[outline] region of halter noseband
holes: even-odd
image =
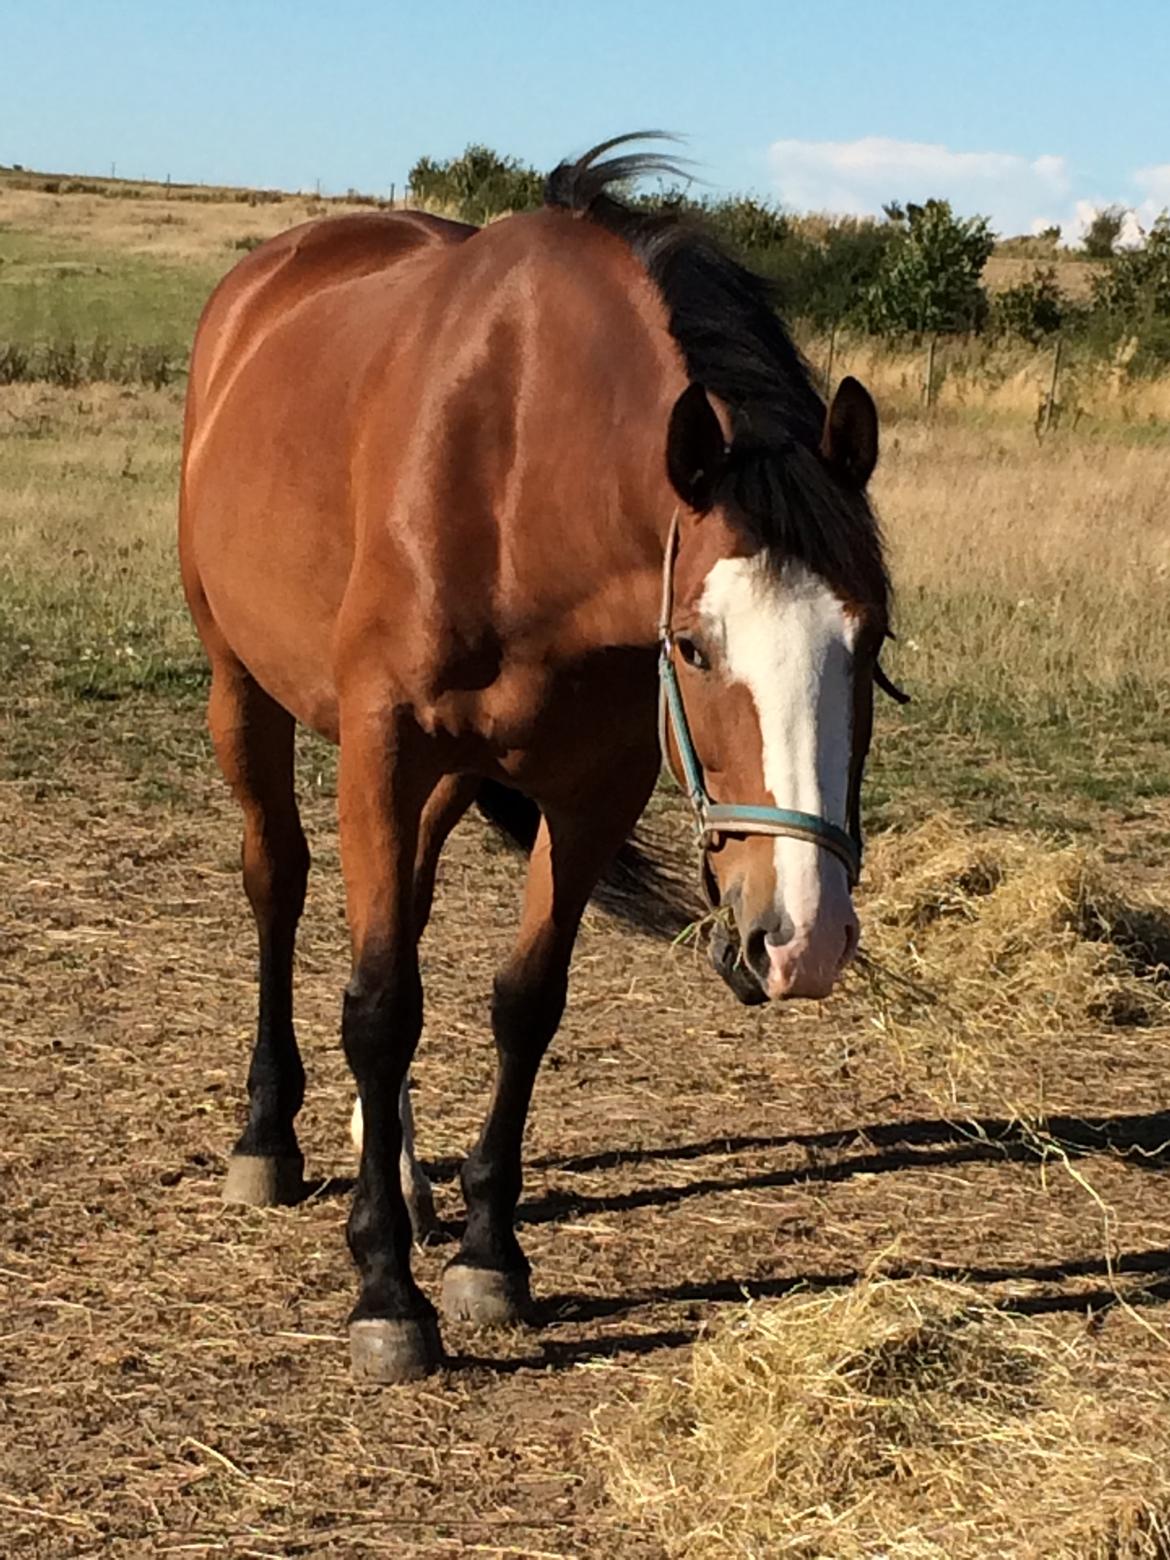
[[[698,843],[705,852],[710,841],[724,833],[799,838],[827,850],[845,865],[851,887],[857,883],[860,869],[860,845],[849,833],[823,817],[795,810],[764,805],[715,803],[709,796],[691,736],[673,659],[672,617],[674,564],[678,546],[679,512],[676,508],[671,521],[664,559],[662,600],[659,627],[659,739],[664,762],[669,766],[668,727],[673,733],[682,765],[688,797],[696,818]]]

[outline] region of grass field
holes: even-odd
[[[494,1336],[448,1327],[453,1370],[417,1390],[354,1392],[340,1335],[352,1285],[342,1235],[350,1089],[335,1036],[345,957],[329,750],[306,741],[299,771],[316,865],[299,966],[299,1026],[311,1079],[302,1140],[322,1191],[300,1209],[262,1213],[220,1207],[218,1185],[240,1118],[252,1002],[252,936],[236,872],[238,827],[203,736],[204,668],[178,592],[172,537],[182,384],[0,385],[0,1277],[6,1321],[0,1341],[0,1548],[5,1554],[406,1555],[1155,1555],[1169,1552],[1170,1234],[1165,1208],[1170,1009],[1164,979],[1170,876],[1170,440],[1155,407],[1083,417],[1037,442],[1031,394],[945,399],[932,419],[916,415],[911,364],[872,363],[887,427],[876,495],[891,543],[900,635],[887,660],[915,702],[881,711],[865,809],[874,845],[860,906],[869,961],[828,1004],[744,1013],[693,955],[589,912],[568,1015],[537,1094],[521,1232],[534,1263],[541,1329]],[[300,220],[303,206],[0,189],[0,342],[45,333],[176,347],[240,241]],[[453,838],[424,952],[429,1014],[417,1074],[421,1153],[434,1167],[449,1241],[461,1214],[452,1174],[482,1115],[490,1073],[486,996],[514,925],[520,865],[469,820]],[[652,828],[685,857],[686,820],[664,792]],[[420,1279],[432,1291],[449,1244],[420,1254]]]

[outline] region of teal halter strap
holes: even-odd
[[[677,508],[672,518],[664,560],[662,608],[659,626],[659,678],[660,682],[659,739],[664,762],[669,765],[668,730],[672,731],[681,762],[687,794],[696,818],[698,841],[704,850],[713,838],[725,833],[800,838],[827,850],[843,862],[852,888],[860,874],[860,849],[857,841],[843,829],[819,815],[766,805],[714,803],[708,793],[690,732],[674,662],[671,623],[673,600],[673,572],[678,540],[679,514]]]

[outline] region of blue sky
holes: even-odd
[[[447,156],[478,139],[543,167],[608,135],[653,125],[685,134],[697,172],[715,191],[754,190],[801,209],[877,210],[885,199],[948,195],[965,211],[988,213],[1002,232],[1024,231],[1042,219],[1074,226],[1078,206],[1122,201],[1148,218],[1170,202],[1170,0],[991,0],[956,6],[944,0],[707,0],[589,0],[588,5],[531,0],[199,0],[0,0],[0,162],[47,168],[293,188],[400,190],[416,155]]]

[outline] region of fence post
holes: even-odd
[[[835,347],[838,327],[835,321],[831,328],[824,382],[824,393],[826,400],[830,399],[832,394]]]
[[[1048,433],[1052,426],[1057,400],[1062,354],[1063,338],[1058,334],[1054,350],[1049,391],[1045,406],[1042,427],[1044,433]]]
[[[925,378],[923,390],[923,405],[928,411],[932,408],[934,393],[934,373],[936,337],[932,331],[928,339]]]

